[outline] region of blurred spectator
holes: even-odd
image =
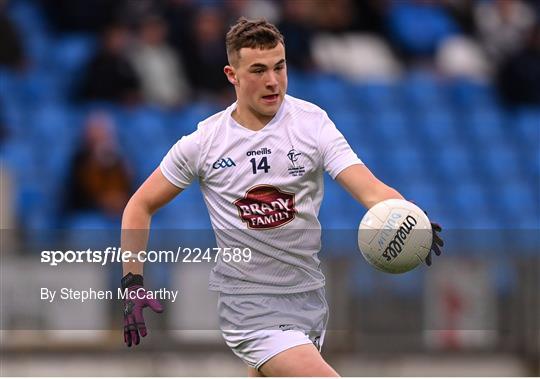
[[[280,20],[280,10],[276,2],[272,0],[228,0],[223,3],[227,15],[226,24],[233,24],[241,17],[245,17],[249,19],[263,18],[272,23],[277,24]],[[284,1],[281,6],[285,6],[289,3],[308,3],[304,1]]]
[[[178,106],[187,100],[189,89],[182,65],[175,52],[166,42],[167,30],[167,26],[160,18],[152,16],[143,21],[139,30],[137,42],[130,53],[130,59],[136,71],[141,79],[143,95],[146,101],[163,106]]]
[[[180,56],[185,57],[189,51],[192,35],[192,27],[190,22],[186,22],[186,20],[191,20],[194,18],[196,11],[195,0],[168,0],[165,5],[163,15],[167,22],[169,31],[168,35],[171,45],[178,51]]]
[[[467,35],[471,37],[475,36],[477,31],[474,16],[474,4],[475,0],[442,0],[445,9],[448,13],[458,25],[462,33]]]
[[[133,67],[129,61],[126,54],[127,47],[130,35],[128,29],[124,26],[120,24],[112,24],[105,29],[102,39],[102,46],[95,56],[90,62],[83,78],[78,98],[84,100],[96,100],[115,101],[125,103],[132,103],[137,102],[140,98],[140,80]]]
[[[313,68],[313,63],[311,53],[311,43],[313,36],[313,30],[309,22],[310,12],[310,7],[308,2],[300,1],[286,1],[283,5],[282,21],[277,26],[284,36],[286,42],[287,48],[286,54],[287,58],[287,65],[294,67],[301,70],[309,70]]]
[[[498,83],[501,94],[506,103],[511,106],[522,105],[531,105],[540,106],[540,25],[537,24],[531,31],[526,41],[526,45],[524,49],[512,56],[503,63],[498,74]]]
[[[115,135],[114,125],[108,115],[103,113],[93,113],[87,118],[82,142],[74,156],[70,170],[67,184],[68,192],[67,209],[68,213],[94,211],[101,212],[110,217],[115,218],[120,217],[125,206],[132,192],[132,178],[127,166],[120,154]]]
[[[50,24],[56,32],[60,33],[75,32],[97,32],[113,21],[119,12],[119,8],[123,1],[116,0],[100,0],[84,1],[62,0],[41,0],[42,5]]]
[[[356,13],[352,0],[321,0],[316,2],[302,2],[310,5],[303,4],[304,7],[309,7],[314,19],[316,27],[322,31],[329,32],[339,33],[356,29]]]
[[[436,61],[439,71],[447,77],[456,78],[467,78],[479,81],[487,81],[491,77],[493,69],[489,63],[484,51],[478,43],[471,38],[460,36],[456,36],[445,40],[441,45],[437,52]]]
[[[356,27],[358,31],[374,33],[382,35],[385,34],[383,15],[385,14],[385,10],[388,6],[388,0],[366,0],[359,2],[354,2],[354,7],[356,15]]]
[[[441,2],[430,0],[411,0],[407,1],[392,1],[387,13],[387,21],[392,40],[395,42],[399,50],[404,56],[404,58],[431,58],[437,49],[440,43],[449,37],[459,33],[458,26],[446,11]]]
[[[0,66],[5,66],[14,69],[23,69],[25,64],[25,57],[21,40],[18,32],[14,24],[9,19],[2,9],[2,4],[0,1]]]
[[[233,94],[232,89],[223,72],[223,68],[227,63],[227,59],[224,38],[226,31],[224,15],[216,8],[203,7],[197,11],[193,20],[189,50],[186,51],[185,62],[189,78],[198,98],[207,98],[218,101],[229,102]]]
[[[497,63],[501,61],[509,55],[519,50],[524,45],[525,37],[535,20],[535,16],[532,9],[525,3],[520,0],[494,0],[478,2],[475,12],[475,18],[479,31],[480,37],[488,55]]]

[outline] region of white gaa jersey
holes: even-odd
[[[315,105],[287,95],[275,117],[260,131],[252,131],[243,127],[230,116],[237,103],[199,123],[195,132],[180,139],[171,149],[161,163],[160,168],[165,177],[177,187],[184,188],[198,177],[216,237],[218,248],[251,248],[250,262],[229,262],[219,259],[210,276],[210,289],[232,294],[267,293],[293,293],[313,290],[324,286],[324,277],[317,254],[320,250],[321,226],[317,218],[323,195],[323,171],[327,171],[333,179],[344,169],[354,164],[362,163],[324,111]]]

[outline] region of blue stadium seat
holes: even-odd
[[[119,228],[120,226],[118,222],[119,220],[115,222],[101,213],[99,212],[79,212],[69,217],[66,223],[65,227],[70,230],[79,231],[85,231],[97,229],[102,229]],[[79,239],[81,238],[76,236],[75,240]]]
[[[124,147],[129,154],[133,156],[138,156],[144,153],[147,149],[151,149],[157,146],[164,146],[168,145],[170,140],[167,135],[166,126],[167,119],[161,111],[148,107],[141,107],[127,111],[121,116],[119,125],[119,134]]]
[[[415,139],[413,135],[414,131],[409,124],[405,115],[397,109],[389,109],[384,112],[375,113],[366,121],[372,128],[377,137],[377,145],[383,147],[393,147],[397,145],[401,145],[406,144]]]
[[[506,141],[508,136],[504,128],[505,126],[505,120],[499,109],[491,108],[480,108],[478,109],[472,109],[466,113],[465,124],[465,129],[468,135],[474,139],[479,144],[483,145],[502,142]]]
[[[288,67],[287,72],[288,76],[288,80],[287,93],[292,96],[303,99],[307,99],[308,94],[310,90],[310,76],[303,73],[297,71]]]
[[[45,103],[32,111],[30,115],[31,134],[30,136],[37,146],[49,146],[52,148],[55,146],[72,146],[77,130],[73,117],[72,108],[63,104],[62,103]]]
[[[502,183],[493,189],[496,196],[497,202],[505,216],[507,221],[506,226],[515,229],[520,228],[529,229],[540,228],[540,195],[538,183],[521,182],[517,182]]]
[[[477,182],[467,182],[463,181],[458,183],[452,188],[448,189],[447,194],[455,206],[458,213],[461,217],[461,227],[468,229],[490,229],[500,227],[500,220],[494,217],[497,213],[494,205],[488,197],[488,193],[484,187]]]
[[[428,213],[430,218],[433,217],[434,220],[439,220],[445,210],[443,202],[448,201],[444,196],[444,192],[442,191],[435,185],[426,180],[427,181],[411,181],[402,183],[397,189],[408,200],[412,201]]]
[[[9,17],[15,24],[23,43],[25,53],[31,58],[32,62],[39,65],[46,61],[49,52],[50,44],[48,40],[48,34],[46,22],[41,10],[41,7],[33,1],[18,0],[8,2],[7,11]]]
[[[489,84],[475,81],[468,79],[463,79],[461,80],[455,80],[448,85],[448,90],[453,103],[456,106],[469,109],[476,109],[485,107],[490,108],[496,106],[497,100],[495,93],[495,89]]]
[[[438,151],[433,153],[432,160],[433,160],[431,174],[440,180],[446,183],[456,183],[463,180],[467,180],[474,177],[476,173],[474,168],[471,151],[462,145],[448,144]]]
[[[421,138],[420,143],[425,143],[428,148],[433,148],[437,150],[444,145],[451,144],[456,144],[460,143],[460,135],[454,114],[452,113],[450,109],[443,107],[437,107],[417,113],[412,122],[413,126],[412,127],[418,130],[417,136]]]
[[[459,27],[449,13],[447,13],[441,4],[435,3],[428,5],[419,2],[409,1],[394,1],[390,3],[386,12],[386,25],[390,34],[396,45],[402,50],[414,56],[429,56],[433,55],[441,41],[459,32]]]
[[[361,218],[365,211],[361,205],[356,201],[336,182],[325,176],[325,185],[324,196],[319,215],[322,227],[331,230],[347,230],[356,229]]]
[[[64,72],[66,74],[73,74],[81,71],[95,51],[96,45],[96,41],[95,36],[83,34],[70,34],[60,38],[55,41],[53,50],[50,57],[51,61],[51,68]]]
[[[22,108],[37,107],[46,102],[58,102],[61,92],[57,89],[55,78],[40,69],[30,69],[23,72],[15,72],[7,70],[0,70],[0,81],[2,84],[0,87],[0,101],[7,107],[17,107]]]
[[[365,132],[369,130],[369,125],[366,125],[363,121],[359,112],[354,111],[350,109],[344,109],[342,110],[329,115],[329,116],[336,126],[346,138],[348,142],[352,144],[355,140],[364,139],[370,134]]]
[[[385,111],[389,108],[395,108],[398,104],[398,100],[396,94],[396,89],[394,85],[390,83],[378,82],[370,82],[368,83],[353,83],[350,89],[350,95],[354,103],[354,106],[369,112]]]
[[[430,167],[425,164],[425,158],[421,150],[416,146],[408,144],[403,145],[399,145],[389,150],[382,153],[387,155],[386,163],[393,176],[393,181],[392,185],[397,186],[411,182],[424,182],[429,175],[427,171]]]
[[[444,102],[445,100],[442,96],[441,88],[433,74],[423,71],[414,71],[409,73],[400,84],[400,93],[403,99],[403,103],[407,106],[417,110],[428,111],[433,108]]]
[[[508,143],[502,143],[500,142],[496,144],[486,144],[482,149],[476,150],[479,155],[479,160],[482,164],[486,174],[490,177],[501,183],[504,183],[524,175],[524,168],[519,159],[519,151]]]
[[[35,150],[32,147],[27,141],[20,139],[11,139],[2,144],[0,151],[0,157],[4,163],[14,176],[16,181],[20,183],[27,182],[32,182],[38,171],[38,167]]]
[[[309,91],[304,94],[306,96],[305,100],[312,102],[323,108],[341,106],[349,103],[348,92],[348,84],[342,79],[335,75],[320,73],[316,73],[311,76],[309,84]]]
[[[203,200],[198,182],[194,182],[187,188],[174,200],[156,214],[156,226],[163,229],[201,230],[208,230],[211,226],[206,206]]]
[[[529,147],[538,151],[540,148],[540,107],[538,108],[527,108],[519,110],[513,119],[511,127],[515,132],[523,145]]]
[[[47,64],[49,74],[61,78],[60,84],[62,92],[68,95],[72,92],[73,87],[96,49],[96,41],[94,36],[83,34],[72,34],[59,38],[53,45],[49,55],[49,61]]]
[[[28,132],[26,118],[27,120],[27,115],[23,107],[18,106],[12,102],[6,102],[0,99],[0,122],[5,126],[6,132],[10,139],[15,139],[24,138]]]
[[[176,111],[169,114],[168,123],[168,128],[169,140],[173,143],[175,142],[183,136],[194,132],[197,128],[198,123],[204,120],[215,113],[221,110],[215,104],[207,102],[198,102],[187,104],[185,108],[180,111]]]

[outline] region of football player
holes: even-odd
[[[227,32],[226,43],[229,64],[223,69],[228,81],[234,86],[237,100],[226,109],[199,123],[196,131],[180,139],[170,150],[160,165],[131,198],[124,212],[122,250],[138,251],[145,250],[152,214],[174,198],[197,178],[206,202],[218,246],[222,248],[249,247],[252,251],[251,260],[238,262],[220,259],[211,272],[210,289],[219,292],[218,310],[221,330],[227,344],[248,366],[250,376],[339,376],[320,354],[329,310],[324,295],[324,279],[317,256],[320,249],[321,229],[317,216],[323,196],[323,175],[325,170],[367,208],[386,199],[403,199],[400,193],[378,180],[360,160],[325,112],[316,105],[287,95],[287,68],[284,39],[275,26],[263,20],[249,20],[242,18]],[[142,318],[142,307],[149,306],[158,313],[162,308],[156,300],[141,300],[127,302],[125,309],[125,340],[128,345],[140,343],[140,336],[146,336],[146,327]],[[143,285],[141,262],[124,263],[123,287],[132,290],[140,289]],[[435,233],[433,251],[438,254],[441,241]],[[129,230],[141,230],[134,234]]]

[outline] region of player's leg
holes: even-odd
[[[275,377],[282,376],[297,377],[295,376],[306,377],[338,377],[339,375],[322,357],[318,350],[312,343],[292,347],[276,355],[262,365],[259,370],[264,376]]]
[[[248,367],[248,377],[263,377],[264,375],[259,371],[254,368],[250,367]]]

